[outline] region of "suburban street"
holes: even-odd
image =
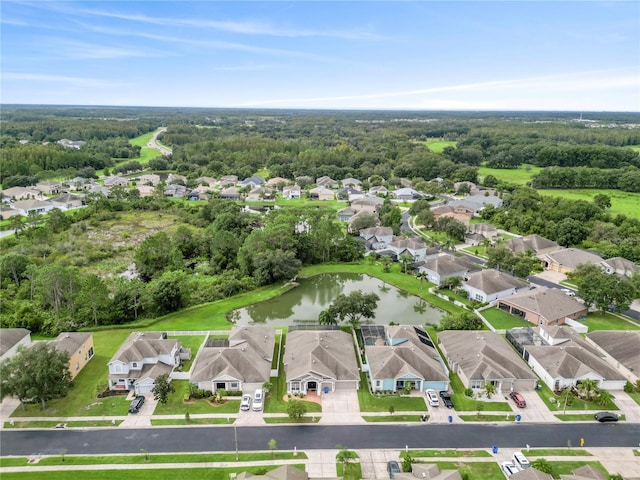
[[[293,450],[334,449],[338,443],[353,449],[456,448],[490,448],[494,445],[505,448],[548,447],[566,448],[569,443],[574,446],[579,445],[582,437],[588,447],[637,447],[640,443],[640,427],[632,423],[604,424],[590,423],[542,424],[456,424],[448,425],[406,424],[325,426],[317,425],[250,427],[210,427],[134,429],[99,429],[3,430],[0,445],[3,456],[12,455],[54,455],[65,449],[68,454],[89,454],[93,455],[139,453],[141,448],[151,453],[232,451],[236,450],[234,430],[237,430],[238,451],[265,450],[270,439],[276,439],[280,450]]]

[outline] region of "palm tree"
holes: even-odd
[[[560,395],[564,406],[563,411],[563,413],[566,413],[566,409],[567,405],[571,406],[573,397],[574,396],[571,388],[565,388]]]
[[[380,261],[383,267],[383,271],[386,273],[388,273],[392,262],[391,258],[385,255],[381,257]]]
[[[420,281],[420,288],[422,291],[423,287],[423,283],[424,281],[427,277],[428,276],[426,272],[422,271],[419,271],[416,275],[416,276]]]
[[[403,254],[400,256],[400,260],[404,267],[404,272],[406,275],[407,271],[407,267],[413,260],[412,256],[408,254]]]
[[[484,389],[486,395],[489,400],[493,395],[497,393],[497,389],[495,385],[493,383],[489,382],[485,384]]]
[[[613,397],[611,393],[606,390],[598,389],[598,392],[596,396],[596,400],[598,404],[598,405],[603,406],[607,405],[612,399]]]
[[[591,401],[595,395],[598,389],[598,381],[591,379],[586,379],[581,381],[577,385],[577,389],[586,400]]]

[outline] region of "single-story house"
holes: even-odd
[[[389,192],[387,188],[383,186],[374,186],[370,188],[368,192],[370,196],[376,196],[380,195],[387,196]]]
[[[118,176],[109,176],[111,177],[107,177],[104,181],[104,187],[109,188],[109,189],[117,185],[127,189],[129,183],[128,179]]]
[[[590,252],[576,248],[566,248],[544,254],[541,258],[544,269],[558,272],[566,274],[575,270],[580,264],[600,264],[603,259],[599,256]]]
[[[526,345],[523,356],[532,369],[548,387],[554,391],[558,391],[575,386],[578,382],[589,379],[597,382],[599,388],[610,390],[622,390],[627,379],[612,367],[598,352],[596,348],[588,343],[576,332],[572,329],[567,327],[551,327],[539,326],[540,336],[544,339],[550,338],[553,343],[544,345]],[[560,343],[551,335],[558,335],[562,337]]]
[[[359,236],[364,239],[366,247],[371,250],[379,250],[387,247],[387,245],[393,241],[393,229],[390,227],[373,227],[360,230]]]
[[[247,178],[246,178],[242,181],[239,184],[240,187],[248,187],[252,189],[254,189],[264,184],[265,184],[265,179],[261,177],[257,176],[252,176]]]
[[[485,303],[494,301],[498,299],[524,291],[529,290],[529,284],[526,282],[507,273],[498,271],[494,269],[487,269],[476,272],[467,274],[461,288],[467,292],[469,300],[474,300]]]
[[[519,237],[515,237],[508,240],[505,244],[506,247],[514,253],[523,253],[532,252],[536,255],[540,255],[552,252],[561,248],[558,243],[535,234]]]
[[[135,188],[139,193],[140,197],[146,197],[154,195],[156,191],[156,187],[151,185],[143,185],[139,183],[135,186]]]
[[[275,192],[271,188],[265,187],[255,187],[247,194],[246,199],[248,201],[275,201]]]
[[[337,181],[334,180],[327,176],[322,176],[318,178],[317,178],[315,183],[317,187],[325,187],[323,188],[333,189],[338,188],[339,185]]]
[[[367,197],[355,200],[350,203],[350,207],[357,211],[377,212],[379,207],[384,203],[384,199],[377,197]]]
[[[167,185],[163,192],[165,197],[174,198],[184,198],[187,194],[187,188],[183,185],[179,183],[174,183]]]
[[[20,346],[27,347],[31,342],[30,331],[23,328],[2,328],[0,331],[0,362],[12,357],[17,353]]]
[[[240,198],[240,194],[238,188],[234,186],[231,186],[224,189],[220,192],[220,196],[222,199],[233,200],[239,200]]]
[[[47,195],[58,194],[62,191],[62,186],[61,182],[43,181],[45,182],[40,182],[35,185],[34,189],[35,189]]]
[[[522,317],[526,320],[536,325],[559,325],[564,323],[567,318],[574,320],[587,316],[588,311],[588,307],[571,297],[566,295],[560,290],[556,288],[550,288],[538,287],[538,288],[499,299],[497,305],[500,309]]]
[[[4,205],[0,205],[0,219],[5,220],[10,218],[14,216],[21,216],[21,213],[7,205],[2,204]]]
[[[362,184],[362,182],[356,178],[348,177],[349,178],[342,179],[340,182],[343,187],[355,187],[359,188]]]
[[[561,480],[608,480],[609,477],[599,470],[591,465],[585,465],[573,470],[573,474],[561,474],[560,477]]]
[[[631,382],[635,384],[640,378],[640,331],[603,330],[591,332],[586,335],[586,341],[597,347],[604,356],[615,369],[620,372]]]
[[[161,177],[157,174],[145,174],[140,176],[138,180],[138,184],[155,186],[159,184],[161,180]]]
[[[364,192],[352,187],[345,187],[337,192],[338,199],[345,199],[351,202],[357,200],[362,199],[366,196]]]
[[[519,355],[501,335],[490,331],[480,330],[478,331],[443,331],[438,336],[441,350],[452,372],[458,374],[464,386],[476,390],[482,390],[488,382],[495,386],[498,395],[513,390],[533,391],[537,383],[537,378]]]
[[[285,178],[281,177],[274,177],[269,179],[266,183],[267,186],[278,188],[283,187],[288,185],[292,182],[291,181]]]
[[[448,205],[444,205],[442,206],[438,206],[431,209],[434,215],[434,220],[444,217],[448,217],[453,218],[460,221],[466,225],[470,225],[470,221],[473,217],[474,211],[470,209],[465,206],[460,205],[456,206]]]
[[[297,185],[287,186],[283,187],[282,193],[282,197],[287,200],[294,199],[300,199],[301,197],[301,191],[302,191],[300,186],[296,184]]]
[[[467,231],[468,234],[480,234],[484,237],[488,239],[494,238],[498,235],[498,231],[496,227],[492,225],[487,223],[481,222],[482,223],[471,224],[468,226]]]
[[[412,201],[417,199],[422,198],[423,195],[415,189],[408,187],[400,188],[392,191],[391,193],[396,199],[404,201]]]
[[[342,209],[338,210],[337,215],[338,220],[343,222],[347,222],[358,213],[356,210],[350,207],[347,207]]]
[[[32,200],[21,200],[23,201],[18,201],[12,204],[12,208],[18,211],[22,216],[28,216],[30,212],[34,212],[40,214],[45,214],[57,207],[52,203],[48,201]]]
[[[223,175],[225,176],[221,176],[221,177],[217,183],[220,187],[235,186],[238,182],[238,177],[235,175]]]
[[[290,465],[283,465],[263,474],[257,473],[242,472],[237,475],[236,480],[260,479],[267,480],[321,480],[309,477],[307,472]],[[341,480],[341,478],[334,478],[322,477],[323,480]]]
[[[63,351],[69,353],[69,370],[71,378],[75,378],[78,374],[94,356],[94,349],[93,334],[86,332],[61,332],[56,339],[48,342],[50,346],[54,346],[59,351]]]
[[[136,394],[150,393],[155,385],[155,378],[163,374],[171,374],[180,363],[180,353],[181,345],[176,339],[167,339],[165,333],[155,332],[132,332],[108,363],[108,381],[110,390],[134,390]]]
[[[261,326],[251,327],[234,327],[231,331],[228,339],[208,339],[200,351],[191,369],[190,381],[200,389],[214,392],[218,390],[233,391],[241,391],[249,394],[261,387],[263,383],[269,380],[275,344],[275,332],[273,328]]]
[[[361,328],[368,374],[372,391],[394,391],[402,390],[409,384],[412,390],[423,391],[430,389],[438,391],[449,389],[449,374],[432,341],[427,332],[420,327],[414,326],[394,326],[366,325]]]
[[[24,187],[19,187],[11,187],[0,191],[2,197],[2,201],[6,202],[10,200],[18,201],[21,200],[44,200],[47,198],[40,191],[35,189],[31,187],[26,188]]]
[[[317,187],[309,190],[309,198],[314,200],[318,200],[325,201],[334,200],[335,196],[333,191],[325,187]]]
[[[445,254],[426,260],[423,264],[418,267],[418,271],[422,273],[426,273],[428,281],[437,285],[441,285],[444,280],[448,278],[457,276],[463,278],[471,272],[480,270],[480,267],[474,264],[465,257],[456,257],[446,254]]]
[[[67,139],[62,139],[55,142],[66,148],[80,149],[82,146],[86,144],[86,142],[84,141],[78,140],[80,141],[75,141]]]
[[[186,185],[188,181],[186,176],[178,174],[172,173],[170,173],[167,178],[166,181],[167,184],[177,184]]]
[[[545,473],[533,467],[529,468],[526,468],[515,473],[509,476],[509,480],[554,480],[554,478],[551,474]]]
[[[427,245],[421,240],[417,238],[411,238],[395,237],[394,240],[387,245],[387,249],[394,252],[396,260],[400,261],[402,255],[407,255],[411,256],[414,262],[423,261],[426,257]]]
[[[286,377],[287,391],[292,394],[314,392],[321,394],[326,391],[331,392],[337,389],[348,389],[355,390],[359,389],[360,374],[352,336],[340,330],[297,330],[288,332],[283,361]]]
[[[82,196],[69,193],[64,193],[48,200],[57,208],[64,210],[68,210],[82,207],[84,203],[84,197]]]
[[[463,206],[473,211],[475,215],[485,208],[486,205],[492,205],[497,208],[502,206],[503,201],[500,197],[493,195],[470,195],[460,200],[453,200],[448,203],[452,206]]]
[[[636,271],[640,270],[640,266],[639,266],[633,262],[622,257],[614,257],[602,261],[601,264],[603,266],[605,273],[610,274],[615,274],[621,276],[631,277]]]
[[[393,478],[396,480],[412,480],[417,478],[423,480],[462,480],[461,474],[456,470],[441,470],[437,464],[412,463],[411,468],[411,472],[406,472],[396,473]]]

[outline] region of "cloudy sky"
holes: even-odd
[[[532,2],[510,1],[319,2],[109,1],[1,1],[0,102],[4,103],[166,106],[354,109],[425,109],[623,111],[640,111],[640,1],[540,1]]]

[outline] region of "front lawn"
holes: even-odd
[[[409,450],[409,455],[413,458],[426,458],[449,457],[493,457],[490,453],[484,450],[457,450],[449,449],[445,450],[429,449],[424,450]],[[399,457],[403,458],[407,455],[405,452],[401,452]]]
[[[452,399],[456,411],[500,411],[511,412],[512,408],[508,402],[498,401],[483,401],[468,397],[464,393],[465,388],[458,376],[458,375],[451,373],[450,378],[451,386],[453,390]]]
[[[370,393],[367,379],[365,373],[361,373],[360,389],[358,391],[358,398],[361,412],[388,412],[391,407],[397,412],[404,411],[409,411],[422,412],[427,410],[425,401],[422,396],[400,396],[400,394],[382,395],[374,395]]]
[[[478,414],[474,415],[459,415],[459,418],[465,422],[515,422],[515,415],[505,414],[507,415],[485,414]]]
[[[403,423],[418,422],[422,422],[422,419],[420,415],[401,415],[394,415],[372,416],[361,416],[367,422],[373,423],[380,422],[394,422]]]
[[[556,479],[560,479],[560,475],[568,475],[572,474],[574,470],[583,466],[589,465],[601,471],[608,479],[608,473],[601,463],[595,461],[591,462],[577,461],[550,461],[552,469],[551,475]]]
[[[231,413],[235,414],[239,412],[240,400],[226,400],[224,403],[217,405],[210,404],[206,399],[190,400],[188,404],[182,401],[189,392],[190,381],[186,380],[173,380],[171,383],[175,386],[175,392],[170,394],[166,404],[158,403],[154,411],[154,415],[166,415],[185,414],[187,411],[190,414],[216,414]]]
[[[526,457],[562,456],[592,456],[592,454],[586,450],[576,449],[531,449],[526,451]]]
[[[341,463],[337,463],[336,467],[337,475],[345,480],[362,480],[362,475],[361,466],[359,462],[352,462],[345,465]]]
[[[531,326],[532,324],[524,319],[524,318],[512,315],[496,307],[490,308],[480,312],[495,329],[500,330],[505,330],[520,327]]]
[[[212,425],[223,424],[230,425],[234,423],[237,417],[233,416],[228,416],[230,417],[218,418],[220,417],[208,418],[191,418],[187,421],[185,418],[179,419],[151,419],[152,426],[183,425]]]
[[[441,470],[455,470],[459,471],[462,477],[468,480],[504,480],[504,476],[497,462],[435,462]]]
[[[559,420],[564,421],[595,421],[593,412],[586,414],[557,414],[555,415]],[[625,418],[624,415],[620,415],[619,420],[624,422]]]
[[[541,388],[536,390],[538,394],[547,406],[551,412],[565,411],[565,405],[563,399],[559,396],[552,392],[548,386],[542,382],[538,382],[538,384]],[[613,401],[607,401],[605,405],[600,405],[595,402],[588,402],[585,400],[575,397],[571,399],[571,404],[566,405],[566,411],[585,410],[610,410],[615,411],[619,409]],[[553,397],[554,401],[549,400]]]

